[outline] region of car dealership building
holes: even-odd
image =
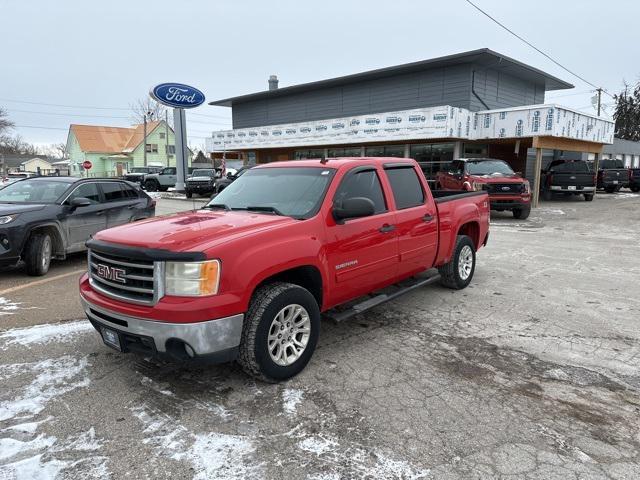
[[[452,159],[464,157],[493,157],[508,161],[514,170],[524,173],[533,185],[539,184],[539,172],[545,159],[561,157],[564,151],[579,152],[597,157],[606,145],[613,143],[614,123],[606,119],[558,105],[544,103],[545,92],[573,88],[571,84],[537,69],[488,49],[473,51],[278,89],[277,77],[270,77],[268,90],[211,102],[210,105],[232,107],[233,130],[214,131],[207,141],[207,149],[212,156],[239,155],[250,164],[294,159],[357,156],[412,157],[420,163],[429,180]]]

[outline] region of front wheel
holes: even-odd
[[[264,381],[273,382],[285,380],[298,374],[304,369],[313,354],[319,337],[320,315],[318,303],[309,291],[295,284],[277,282],[260,287],[253,295],[243,326],[238,362],[246,373]]]
[[[50,265],[52,253],[52,241],[49,234],[43,233],[45,234],[33,234],[29,239],[26,246],[24,258],[27,274],[31,276],[40,276],[44,275],[48,272]]]
[[[512,213],[514,218],[523,220],[528,218],[530,214],[531,209],[530,205],[521,208],[513,209]]]
[[[152,180],[149,180],[145,182],[145,189],[149,192],[156,192],[158,189],[158,184],[156,181]]]
[[[192,198],[192,192],[188,191],[185,193],[186,197],[187,198]]]
[[[468,286],[473,276],[475,269],[475,246],[471,238],[465,235],[458,235],[453,255],[448,263],[438,268],[441,278],[441,284],[446,287],[454,289],[462,289]]]
[[[632,185],[630,188],[632,192],[639,192],[640,190],[640,185]]]

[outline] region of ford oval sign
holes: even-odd
[[[176,83],[164,83],[154,87],[150,93],[152,98],[165,105],[176,108],[192,108],[197,107],[204,103],[205,97],[201,91],[193,87],[187,85]]]

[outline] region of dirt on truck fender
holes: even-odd
[[[110,229],[96,234],[89,242],[89,271],[80,279],[80,294],[85,313],[106,344],[119,351],[166,357],[176,361],[197,360],[212,362],[238,361],[247,373],[270,383],[286,379],[302,371],[312,356],[319,338],[321,315],[339,322],[416,288],[435,282],[454,289],[464,288],[471,282],[476,266],[476,253],[489,239],[489,200],[486,192],[432,192],[417,163],[409,158],[355,158],[277,162],[250,169],[199,210]]]

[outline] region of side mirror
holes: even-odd
[[[341,206],[334,206],[333,211],[334,218],[339,222],[352,218],[359,218],[373,215],[375,212],[375,205],[371,199],[363,197],[353,197],[343,200]]]
[[[91,201],[88,199],[84,197],[77,197],[72,200],[71,201],[69,205],[73,208],[86,207],[91,205]]]
[[[228,172],[226,176],[228,179],[232,179],[234,176],[235,175],[231,172]]]

